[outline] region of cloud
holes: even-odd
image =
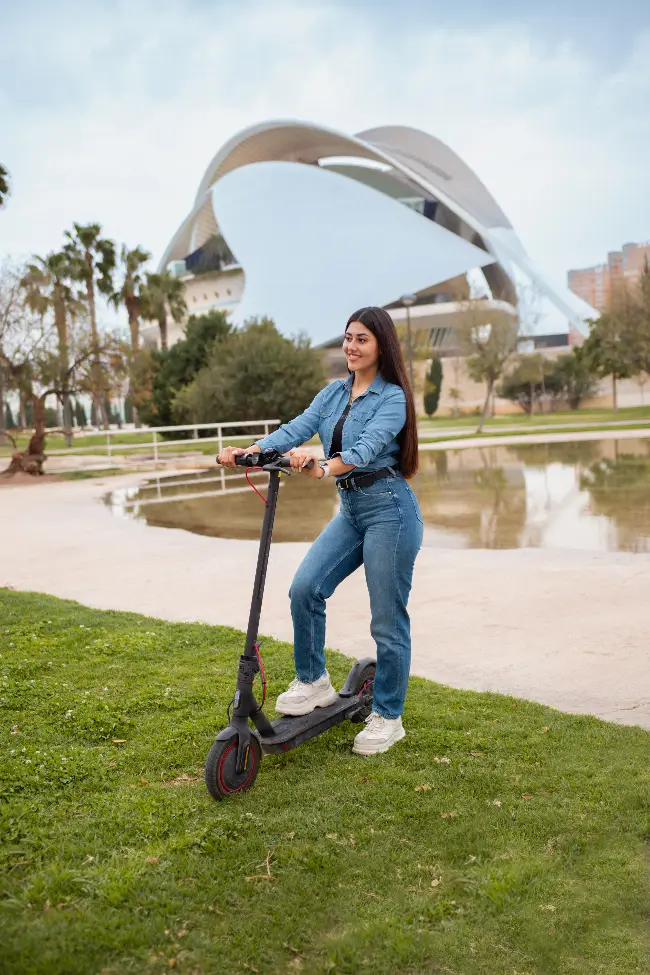
[[[157,258],[189,209],[204,168],[221,144],[241,128],[272,117],[307,119],[352,133],[379,124],[400,123],[419,127],[440,137],[473,166],[512,221],[534,259],[560,284],[568,267],[597,261],[625,240],[650,237],[650,198],[646,190],[650,155],[650,32],[641,32],[623,60],[608,68],[569,41],[542,41],[524,26],[454,27],[423,19],[402,22],[398,31],[363,7],[310,5],[288,2],[232,5],[182,2],[161,5],[144,0],[134,4],[42,6],[38,19],[15,12],[5,32],[12,58],[4,63],[0,113],[3,123],[0,154],[13,175],[13,195],[0,217],[0,249],[17,255],[54,249],[72,221],[98,220],[116,239],[146,246]]]

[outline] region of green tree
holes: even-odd
[[[558,357],[548,378],[549,384],[555,384],[559,392],[567,401],[570,408],[574,410],[579,409],[582,400],[594,395],[597,389],[597,377],[591,369],[589,355],[584,350],[584,346],[573,348],[571,354]]]
[[[477,433],[482,431],[488,411],[495,385],[502,375],[506,364],[515,350],[518,332],[518,322],[510,316],[482,306],[483,302],[479,299],[466,301],[464,312],[455,327],[456,335],[462,352],[467,358],[467,369],[471,378],[478,382],[486,382],[486,395]]]
[[[112,292],[110,299],[116,308],[123,304],[127,312],[133,354],[137,353],[140,347],[140,337],[139,332],[142,300],[141,293],[144,283],[144,278],[142,272],[143,267],[151,258],[150,253],[139,247],[131,249],[122,244],[120,258],[121,264],[122,280],[120,286]]]
[[[112,293],[110,300],[117,309],[121,304],[126,308],[131,339],[131,347],[129,359],[129,387],[127,398],[129,405],[129,422],[135,422],[136,426],[140,426],[140,419],[134,401],[133,389],[136,376],[139,372],[136,362],[141,355],[140,344],[140,321],[142,301],[141,294],[144,284],[143,267],[150,259],[151,255],[139,246],[131,249],[122,244],[120,259],[122,278],[120,286]]]
[[[230,334],[232,327],[222,311],[213,311],[201,316],[189,316],[184,337],[167,350],[155,350],[147,355],[155,372],[148,400],[141,396],[140,414],[143,420],[149,424],[167,426],[177,422],[174,413],[174,403],[181,390],[188,386],[208,363],[213,345],[223,340]],[[142,394],[149,378],[146,373],[145,360],[142,356],[138,364],[143,369],[135,375],[135,386]]]
[[[424,408],[427,416],[433,416],[436,412],[438,408],[441,393],[443,377],[443,369],[441,360],[438,356],[434,356],[432,360],[428,373],[425,379],[424,398]]]
[[[592,371],[601,377],[612,376],[612,409],[617,410],[617,381],[634,375],[640,369],[641,333],[640,304],[635,290],[623,283],[613,293],[609,308],[596,320],[590,323],[590,333],[583,346],[584,353],[588,358]]]
[[[75,402],[75,411],[74,409],[76,423],[82,429],[87,426],[87,419],[86,410],[78,398]]]
[[[140,313],[144,319],[158,322],[160,334],[161,350],[166,351],[168,347],[168,321],[170,317],[176,323],[181,322],[185,317],[187,310],[183,281],[167,272],[161,273],[147,273],[146,282],[140,293]]]
[[[633,375],[650,374],[650,269],[647,259],[642,274],[632,296],[633,302],[634,327],[635,339],[632,352],[633,366]]]
[[[176,401],[175,412],[179,420],[189,422],[204,422],[274,418],[286,423],[304,410],[326,381],[320,354],[303,335],[290,340],[281,335],[272,320],[265,319],[248,321],[242,329],[233,332],[213,348],[208,365],[199,373],[193,383],[180,393]]]
[[[18,426],[15,420],[9,403],[7,402],[5,405],[4,415],[5,419],[5,425],[6,429],[14,429]]]
[[[541,404],[546,394],[546,377],[550,371],[548,361],[539,353],[519,356],[514,369],[504,376],[498,392],[500,396],[518,404],[525,413],[532,414],[535,404]]]
[[[9,178],[9,174],[6,168],[2,165],[0,165],[0,208],[3,207],[9,194],[10,189]]]
[[[47,377],[58,380],[58,394],[62,398],[65,442],[68,447],[72,444],[72,416],[70,402],[70,321],[78,315],[82,307],[73,287],[73,277],[68,254],[64,252],[52,252],[44,258],[36,256],[28,267],[21,281],[28,307],[42,316],[52,313],[58,340],[58,344],[56,377]],[[50,359],[49,372],[53,363]]]
[[[101,361],[96,305],[96,291],[109,298],[113,292],[113,275],[116,264],[115,244],[109,239],[101,237],[101,226],[96,223],[83,226],[74,222],[74,232],[66,231],[67,244],[63,248],[69,259],[71,273],[74,279],[83,283],[85,288],[92,343],[94,351],[91,373],[91,394],[97,411],[101,414],[104,427],[108,425],[108,417],[105,410],[106,384],[105,370]]]

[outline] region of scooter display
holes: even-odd
[[[258,632],[281,473],[291,473],[290,459],[274,451],[237,455],[235,461],[238,466],[269,472],[269,484],[266,498],[249,482],[265,503],[256,571],[244,651],[240,658],[229,726],[219,733],[207,756],[205,767],[205,782],[210,795],[217,800],[249,790],[255,782],[263,755],[284,753],[297,747],[346,720],[356,723],[364,721],[372,709],[375,660],[366,657],[353,665],[335,703],[302,716],[282,716],[271,722],[264,713],[267,683],[258,640]],[[253,692],[253,683],[259,672],[262,686],[262,702],[258,703]]]

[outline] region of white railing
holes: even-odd
[[[249,486],[232,486],[234,482],[261,474],[266,478],[268,474],[258,469],[250,469],[245,473],[234,472],[226,474],[223,468],[214,476],[180,480],[164,478],[149,479],[139,487],[112,490],[108,504],[124,512],[138,511],[141,506],[199,499],[221,495],[249,492]],[[199,490],[185,493],[181,492],[173,493],[174,489],[181,486],[194,485],[200,487],[207,484],[216,484],[207,490]],[[284,487],[284,481],[281,480],[279,486]],[[266,485],[264,480],[262,486]]]
[[[107,457],[127,451],[141,451],[152,448],[154,461],[158,461],[160,453],[168,449],[188,444],[202,445],[208,443],[218,443],[217,453],[221,451],[225,441],[232,442],[242,440],[250,444],[251,438],[258,439],[269,434],[269,427],[276,427],[281,423],[277,418],[263,420],[227,421],[216,423],[207,423],[126,429],[122,428],[94,431],[90,434],[80,434],[106,438],[104,443],[97,443],[78,447],[74,446],[47,450],[48,456],[106,452]],[[223,429],[242,428],[262,428],[258,434],[229,434],[224,438]],[[166,440],[158,435],[170,432],[182,432],[192,430],[192,437]],[[136,443],[123,443],[125,437],[141,437],[152,433],[152,439],[143,441],[139,439]],[[199,438],[199,430],[213,430],[217,431],[215,436]]]

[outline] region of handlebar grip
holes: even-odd
[[[291,467],[290,459],[287,457],[281,456],[275,463],[282,467],[287,469]],[[314,461],[310,460],[305,466],[308,470],[314,467]]]
[[[234,460],[236,465],[239,466],[251,467],[256,466],[256,459],[259,455],[259,453],[252,453],[250,454],[244,454],[235,456]]]
[[[236,455],[234,459],[236,466],[253,467],[259,467],[270,462],[280,467],[288,469],[292,466],[289,457],[283,456],[265,457],[264,452],[255,453]],[[314,460],[310,460],[305,466],[309,469],[313,468],[314,464]]]

